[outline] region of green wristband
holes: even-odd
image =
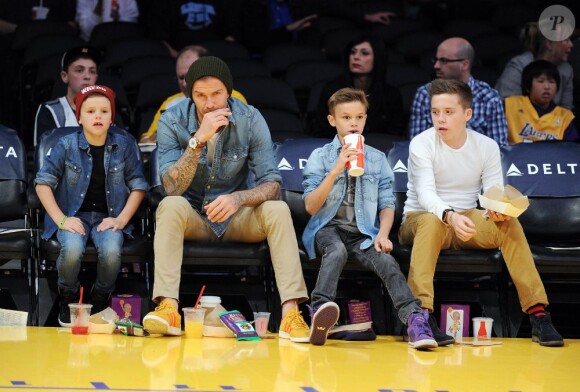
[[[61,219],[59,224],[58,225],[58,229],[61,230],[63,228],[64,224],[68,217],[65,215],[63,215],[62,219]]]

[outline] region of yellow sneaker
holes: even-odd
[[[151,334],[157,334],[179,336],[182,334],[181,325],[181,317],[174,304],[170,301],[164,301],[153,311],[148,313],[143,320],[143,327]]]
[[[305,322],[299,311],[295,309],[291,309],[282,320],[279,332],[279,337],[285,339],[289,339],[294,342],[298,342],[305,343],[309,342],[310,335],[310,331],[308,326]]]

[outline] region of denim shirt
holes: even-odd
[[[354,206],[357,225],[360,232],[370,238],[361,243],[361,249],[366,249],[373,245],[379,230],[379,212],[385,208],[395,209],[395,198],[392,191],[393,174],[384,153],[365,144],[364,151],[364,174],[356,178],[355,201]],[[302,239],[310,260],[316,257],[314,239],[317,232],[328,224],[336,214],[345,196],[347,179],[348,175],[346,170],[337,177],[325,203],[310,219],[304,231]],[[304,190],[303,199],[319,185],[336,164],[342,146],[337,136],[332,142],[314,150],[308,160],[303,172],[304,179],[303,184]]]
[[[229,123],[219,134],[215,147],[213,161],[208,166],[207,157],[207,149],[203,148],[192,182],[183,195],[190,203],[205,219],[207,223],[219,238],[224,234],[232,217],[224,222],[210,222],[203,207],[213,201],[219,196],[248,188],[247,181],[249,174],[253,173],[255,186],[270,182],[281,182],[281,177],[277,167],[269,129],[261,113],[255,108],[236,99],[228,98],[228,105],[232,114],[229,118]],[[181,156],[188,147],[188,142],[198,129],[195,104],[190,98],[164,111],[160,118],[157,133],[157,142],[159,161],[159,173],[162,178],[168,170]]]
[[[82,205],[91,180],[92,168],[92,158],[90,152],[90,147],[82,130],[62,137],[50,151],[35,178],[34,183],[47,185],[52,188],[57,204],[66,216],[75,216]],[[143,167],[138,146],[133,138],[120,132],[109,132],[105,144],[104,162],[106,182],[105,187],[108,212],[110,217],[117,217],[126,205],[130,192],[137,190],[148,191],[148,184],[143,173]],[[45,213],[45,226],[42,238],[48,240],[57,230],[57,224]],[[127,225],[123,230],[124,234],[131,235],[133,226]]]

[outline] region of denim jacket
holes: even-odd
[[[35,184],[43,184],[52,187],[57,203],[66,216],[75,216],[81,207],[90,183],[92,171],[92,158],[90,152],[90,147],[82,130],[62,137],[51,150],[34,180]],[[120,132],[113,132],[109,131],[106,139],[104,159],[106,180],[105,185],[107,206],[109,216],[114,217],[118,216],[126,205],[130,192],[137,190],[148,191],[148,184],[143,173],[143,167],[138,146],[133,138]],[[57,224],[45,213],[45,226],[42,239],[49,239],[57,230]],[[133,226],[127,225],[122,232],[131,236]]]
[[[197,211],[201,214],[217,236],[221,237],[225,232],[231,218],[221,223],[208,221],[203,207],[221,195],[247,189],[247,181],[250,171],[253,175],[255,186],[270,182],[281,182],[281,177],[277,167],[270,132],[264,119],[257,109],[236,99],[228,98],[228,105],[232,114],[229,118],[229,124],[219,133],[211,166],[207,165],[207,149],[203,149],[194,177],[189,187],[183,195]],[[160,118],[157,133],[157,143],[159,158],[159,171],[161,178],[181,156],[188,146],[189,139],[194,135],[198,128],[195,103],[190,98],[165,111]]]
[[[358,230],[369,238],[361,243],[361,249],[366,249],[373,245],[379,230],[379,213],[383,208],[395,208],[395,198],[392,192],[393,173],[387,161],[385,154],[375,148],[365,145],[364,150],[364,163],[365,171],[363,175],[356,178],[355,203],[355,214]],[[346,183],[348,175],[346,170],[337,177],[325,203],[310,219],[303,233],[303,242],[310,259],[316,258],[314,239],[317,232],[331,221],[336,214],[345,196],[346,190]],[[342,146],[337,136],[332,142],[314,150],[308,160],[303,172],[304,198],[320,184],[335,165]]]

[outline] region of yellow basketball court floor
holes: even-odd
[[[462,391],[534,392],[539,391],[580,391],[580,340],[567,340],[563,348],[544,348],[528,339],[493,338],[503,344],[496,346],[473,346],[460,344],[424,351],[411,350],[399,336],[381,336],[373,342],[351,342],[331,340],[324,346],[294,343],[279,338],[256,341],[237,341],[232,338],[208,338],[194,339],[182,337],[143,338],[120,335],[71,335],[69,329],[46,327],[0,327],[0,391],[202,391],[287,391],[291,392],[362,391],[386,392],[393,391],[457,392]]]

